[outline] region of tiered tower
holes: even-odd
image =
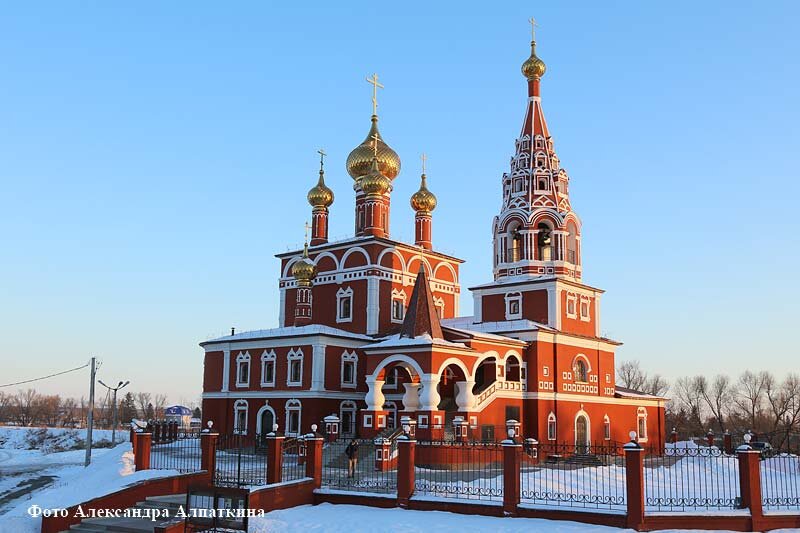
[[[523,63],[521,70],[528,83],[528,99],[521,132],[515,143],[515,152],[510,164],[510,171],[502,175],[502,209],[493,224],[494,256],[494,276],[496,280],[514,276],[555,276],[581,280],[580,233],[580,221],[571,208],[568,194],[569,178],[566,171],[561,166],[542,110],[540,84],[546,69],[545,63],[536,55],[536,41],[532,37],[530,57]]]

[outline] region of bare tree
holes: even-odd
[[[66,427],[73,427],[80,418],[79,407],[75,399],[71,398],[66,398],[62,404],[62,424]]]
[[[61,406],[62,402],[59,395],[49,395],[47,396],[40,396],[38,400],[41,420],[44,424],[50,427],[56,427],[61,419]]]
[[[639,361],[635,360],[627,361],[620,364],[617,370],[617,380],[621,386],[635,390],[642,391],[647,382],[647,375],[641,368]]]
[[[139,415],[143,418],[147,418],[147,408],[151,401],[151,393],[139,392],[134,395],[136,405],[139,411]]]
[[[758,423],[758,419],[764,402],[767,382],[771,376],[766,372],[755,373],[748,370],[740,376],[733,400],[743,416],[750,425],[750,429],[755,429]]]
[[[25,391],[20,390],[14,397],[13,402],[13,415],[15,420],[19,425],[26,426],[32,425],[40,417],[41,407],[38,393],[33,389],[28,389]]]
[[[11,419],[12,415],[13,400],[11,395],[0,392],[0,423],[6,422]]]
[[[167,400],[167,396],[164,394],[156,394],[153,401],[155,412],[156,418],[160,419],[164,417],[164,410],[166,406]]]
[[[765,388],[764,392],[768,408],[769,428],[774,446],[780,447],[787,443],[790,434],[800,421],[800,377],[796,374],[790,374],[779,385],[772,374],[768,374],[765,378]]]
[[[664,377],[658,374],[656,374],[648,378],[643,388],[643,392],[657,396],[665,396],[670,389],[670,384]]]
[[[697,377],[692,378],[688,377],[682,377],[677,380],[675,386],[675,398],[680,405],[680,409],[684,411],[687,417],[686,423],[690,431],[702,431],[703,425],[703,406],[704,404]]]
[[[725,419],[733,394],[733,389],[731,384],[731,380],[727,375],[717,374],[710,384],[704,376],[696,376],[693,380],[694,385],[710,411],[718,426],[721,432],[726,430]]]

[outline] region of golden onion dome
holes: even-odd
[[[377,128],[378,116],[373,114],[371,119],[372,123],[368,134],[365,140],[348,155],[346,163],[346,168],[349,175],[355,180],[365,175],[370,172],[371,163],[374,155],[373,140],[377,134],[377,157],[379,170],[386,177],[391,180],[397,177],[400,171],[401,163],[398,154],[384,142]]]
[[[379,162],[377,156],[373,156],[369,172],[358,179],[356,184],[365,194],[374,196],[384,194],[390,190],[392,186],[390,179],[383,175],[379,169]]]
[[[291,271],[292,276],[298,281],[303,282],[309,282],[316,277],[317,269],[315,265],[310,260],[308,256],[308,244],[306,242],[302,258],[293,265]]]
[[[431,212],[436,208],[437,202],[436,196],[427,188],[427,179],[424,173],[421,176],[421,184],[419,190],[411,196],[410,203],[413,210],[417,212]]]
[[[529,80],[539,79],[546,73],[546,64],[535,54],[535,41],[531,41],[531,55],[522,65],[521,70],[523,75]]]
[[[324,181],[324,171],[320,169],[318,184],[309,190],[307,197],[309,204],[313,207],[322,207],[327,208],[334,202],[334,195],[331,189],[327,187]]]

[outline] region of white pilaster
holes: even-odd
[[[474,323],[478,323],[482,322],[482,293],[479,291],[473,291],[473,301],[474,319]]]
[[[420,395],[420,410],[425,411],[433,411],[438,410],[438,406],[441,400],[440,396],[437,389],[440,379],[439,375],[433,374],[425,374],[421,376],[422,388]]]
[[[282,287],[279,291],[280,302],[279,305],[279,322],[278,327],[285,327],[286,302],[286,288]]]
[[[366,318],[367,328],[366,334],[374,334],[378,333],[379,303],[379,279],[374,276],[369,276],[367,279],[367,303],[366,310],[367,316]]]
[[[325,374],[325,345],[317,343],[312,346],[312,365],[311,390],[317,391],[321,391],[325,390],[324,380]]]
[[[226,393],[229,389],[230,375],[230,350],[226,348],[223,352],[223,361],[222,384],[221,391]]]

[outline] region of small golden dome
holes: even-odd
[[[413,210],[417,212],[431,212],[436,208],[437,202],[436,196],[427,189],[427,179],[424,173],[421,176],[421,184],[419,190],[411,196],[410,203]]]
[[[370,169],[368,173],[358,178],[357,185],[365,194],[374,196],[384,194],[391,189],[391,180],[382,174],[379,168],[379,164],[378,157],[373,156]]]
[[[308,256],[308,244],[306,242],[302,258],[293,265],[291,271],[293,277],[300,282],[309,282],[315,278],[317,272],[317,268],[310,260]]]
[[[334,195],[331,189],[326,186],[324,180],[324,171],[320,169],[318,184],[309,190],[307,197],[309,204],[313,207],[322,207],[327,208],[334,202]]]
[[[531,55],[522,65],[521,70],[523,75],[529,80],[539,79],[546,73],[546,64],[535,54],[535,41],[531,41]]]
[[[377,155],[379,170],[386,177],[391,180],[397,177],[400,171],[401,162],[397,153],[384,142],[379,133],[377,125],[378,119],[377,115],[372,115],[372,124],[366,139],[349,154],[346,163],[346,168],[349,175],[355,180],[365,175],[370,172],[371,163],[374,155],[373,142],[374,135],[377,135]]]

